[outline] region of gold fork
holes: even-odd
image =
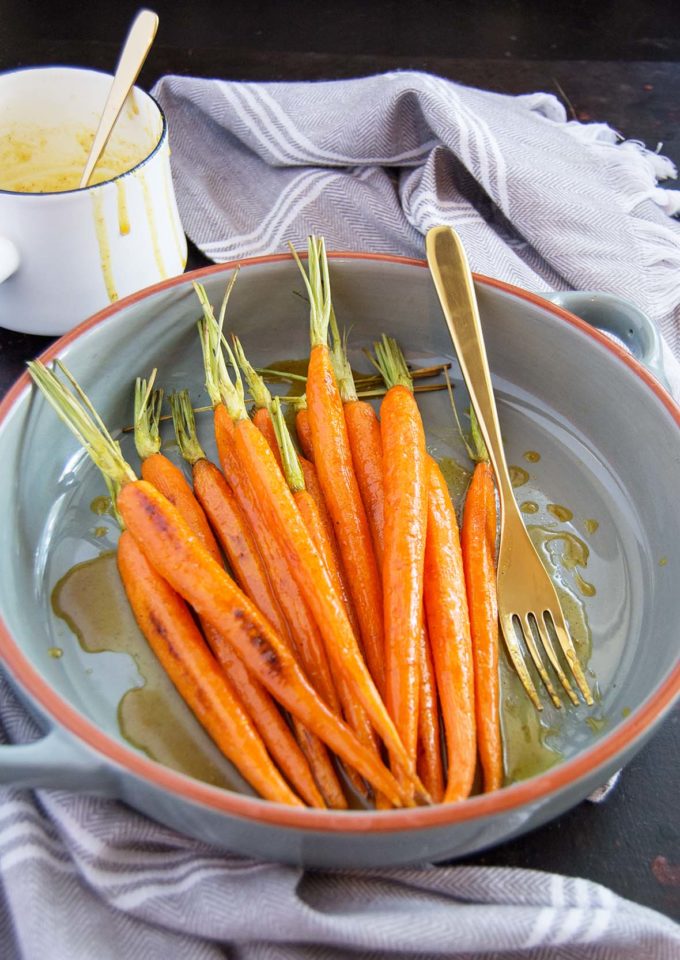
[[[460,238],[451,227],[437,226],[428,231],[426,242],[428,263],[461,368],[497,480],[501,517],[497,572],[497,585],[499,620],[511,660],[528,695],[537,709],[541,711],[542,705],[523,653],[523,641],[553,703],[558,707],[562,705],[551,678],[545,655],[572,703],[579,704],[579,699],[567,674],[571,674],[587,704],[593,704],[593,698],[569,633],[555,587],[528,533],[516,503],[502,444],[499,424],[471,272]],[[551,636],[551,624],[562,652],[564,667]]]

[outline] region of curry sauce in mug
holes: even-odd
[[[0,190],[22,193],[55,193],[77,189],[95,136],[95,129],[76,124],[48,127],[25,123],[0,125]],[[96,166],[90,181],[92,185],[113,179],[137,166],[149,152],[148,147],[114,134]],[[125,109],[134,110],[131,104]]]

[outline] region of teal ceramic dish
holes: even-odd
[[[119,799],[188,835],[244,854],[310,865],[355,867],[404,864],[463,856],[527,831],[575,805],[634,755],[670,708],[680,688],[678,656],[680,514],[676,508],[677,471],[680,460],[680,411],[663,388],[658,338],[646,318],[596,294],[577,295],[576,307],[633,351],[563,309],[571,303],[560,293],[560,305],[481,276],[476,284],[508,458],[528,475],[517,497],[536,506],[535,519],[545,526],[548,552],[572,539],[587,546],[563,570],[592,636],[590,668],[600,694],[595,708],[566,709],[551,721],[552,764],[494,793],[453,805],[395,811],[320,811],[286,808],[254,797],[220,758],[210,760],[222,787],[183,772],[176,756],[154,761],[154,746],[121,733],[121,702],[127,691],[143,689],[145,664],[101,640],[98,653],[86,652],[52,605],[53,588],[69,569],[115,547],[114,518],[93,513],[105,492],[100,476],[24,376],[0,405],[0,510],[5,526],[0,553],[0,654],[6,672],[44,729],[44,738],[30,745],[0,746],[0,782],[95,792]],[[223,265],[169,281],[111,306],[56,343],[43,359],[61,358],[76,376],[111,429],[130,423],[132,380],[156,367],[166,390],[190,386],[195,404],[206,403],[195,324],[199,311],[190,281],[201,278],[213,302],[218,304],[234,265]],[[357,352],[384,331],[398,337],[415,363],[451,356],[451,347],[425,263],[381,256],[337,254],[331,264],[337,315],[348,326]],[[252,361],[261,365],[307,355],[307,312],[296,267],[287,255],[243,262],[230,305],[229,327],[238,332]],[[422,394],[422,408],[433,454],[440,458],[464,459],[445,393]],[[189,719],[181,723],[208,756],[211,746]],[[214,451],[208,417],[198,421],[201,437],[209,453]],[[84,604],[97,611],[106,599],[94,589]],[[466,399],[454,361],[452,372],[462,408]],[[123,436],[124,452],[136,463],[130,436]]]

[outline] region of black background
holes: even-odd
[[[253,0],[236,4],[209,0],[149,4],[160,14],[160,29],[139,83],[148,90],[166,72],[251,80],[328,79],[365,75],[396,68],[426,70],[474,86],[511,93],[545,90],[559,95],[573,118],[608,122],[627,138],[639,139],[680,163],[680,20],[677,2],[549,2],[518,0],[463,3],[434,0],[407,3],[396,0],[305,0]],[[653,738],[625,770],[613,794],[600,806],[586,802],[547,826],[464,862],[529,867],[592,879],[633,900],[680,919],[680,845],[677,810],[680,793],[680,710],[676,708]],[[125,0],[114,3],[0,1],[0,71],[34,64],[64,63],[113,70],[124,33],[139,5]],[[0,330],[0,390],[2,394],[22,371],[25,361],[40,352],[51,340]],[[197,250],[190,249],[189,268],[207,263]]]

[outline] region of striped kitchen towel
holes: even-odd
[[[680,191],[659,188],[658,180],[677,176],[672,162],[634,142],[625,142],[606,125],[568,122],[563,106],[546,93],[515,97],[467,88],[436,76],[410,72],[397,72],[362,79],[311,83],[242,83],[168,76],[153,90],[169,120],[172,168],[181,217],[188,236],[206,256],[218,262],[286,250],[288,240],[301,247],[309,233],[323,233],[330,250],[369,250],[423,258],[423,235],[433,224],[451,224],[462,237],[474,270],[532,290],[561,289],[599,290],[618,294],[644,310],[658,325],[676,356],[680,358],[680,223],[671,216],[680,212]]]
[[[302,960],[390,960],[492,960],[676,960],[680,955],[680,928],[671,919],[613,894],[609,889],[583,879],[512,868],[465,866],[339,871],[311,871],[234,856],[179,835],[114,801],[53,791],[24,792],[0,789],[0,960]],[[39,734],[0,673],[0,737],[23,743]]]

